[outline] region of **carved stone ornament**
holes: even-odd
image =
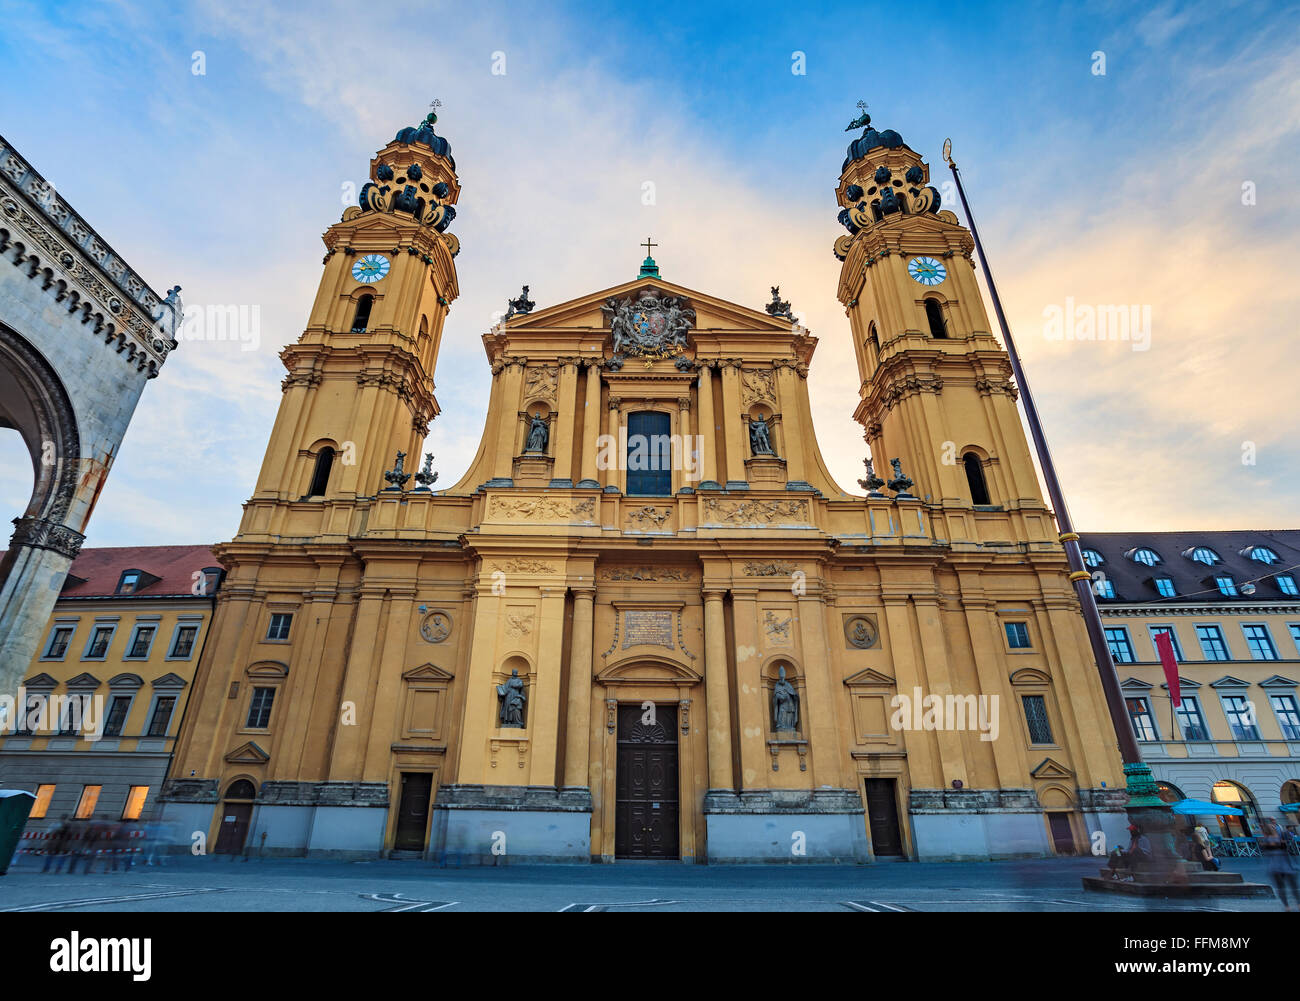
[[[683,582],[691,580],[691,574],[683,570],[671,568],[654,568],[646,566],[632,568],[628,567],[620,567],[603,570],[600,575],[601,579],[609,581],[662,581]]]
[[[494,497],[490,509],[491,517],[514,521],[565,521],[590,520],[594,517],[596,501],[591,497],[579,500],[571,500],[559,497],[544,496],[528,498],[516,498]]]
[[[790,641],[790,630],[792,622],[792,615],[780,618],[773,612],[769,610],[765,612],[764,627],[769,642],[778,645],[788,645]]]
[[[866,468],[866,477],[857,481],[862,488],[867,491],[868,497],[879,498],[885,496],[879,492],[881,487],[885,485],[885,481],[875,473],[872,458],[864,458],[864,464]]]
[[[807,502],[800,500],[734,500],[709,497],[705,502],[706,523],[738,525],[787,523],[808,520]]]
[[[437,473],[432,471],[433,454],[427,453],[425,456],[425,462],[423,468],[415,474],[415,479],[418,485],[417,490],[428,490],[438,477]]]
[[[543,401],[552,402],[556,401],[558,374],[558,369],[545,367],[529,367],[527,372],[524,390],[525,401]]]
[[[799,697],[796,689],[786,678],[786,668],[780,666],[778,680],[773,684],[771,702],[771,707],[774,731],[779,733],[797,732],[799,719]]]
[[[523,285],[520,296],[514,299],[508,300],[508,309],[504,317],[505,321],[516,315],[520,315],[529,314],[536,303],[528,298],[529,290],[529,285]]]
[[[515,669],[505,683],[496,687],[500,703],[498,717],[501,728],[524,728],[524,708],[527,699],[524,681],[519,678],[517,669]]]
[[[549,428],[548,421],[539,413],[535,413],[530,416],[530,425],[524,452],[529,453],[546,453],[549,440]]]
[[[776,394],[774,373],[770,371],[746,369],[742,369],[741,376],[741,388],[742,404],[747,407],[757,403],[768,403],[776,406]]]
[[[901,472],[901,461],[898,457],[890,460],[894,475],[887,484],[889,489],[896,492],[897,497],[904,498],[909,498],[913,496],[907,492],[915,482]]]
[[[756,456],[764,455],[769,456],[776,455],[772,445],[770,426],[766,419],[761,416],[757,416],[749,421],[749,435],[752,454]]]
[[[849,647],[857,649],[869,649],[875,646],[878,640],[878,631],[874,618],[863,615],[854,615],[845,617],[844,630],[846,641]]]
[[[663,358],[681,355],[687,348],[687,335],[696,320],[695,312],[682,297],[663,295],[651,287],[642,291],[636,296],[620,300],[611,298],[601,307],[610,324],[613,354],[615,359],[633,356]]]
[[[763,307],[770,316],[795,320],[790,302],[780,300],[780,286],[774,286],[770,289],[773,299]]]
[[[749,561],[744,564],[743,571],[746,576],[788,576],[797,570],[794,564],[782,561],[767,562]]]
[[[428,613],[423,619],[420,626],[420,632],[423,639],[430,643],[440,643],[446,640],[450,634],[452,626],[451,618],[445,611],[436,610]]]
[[[411,474],[404,472],[405,452],[398,451],[394,469],[384,472],[384,479],[390,485],[385,489],[401,491],[405,489],[405,485],[411,478]]]
[[[661,528],[671,515],[672,508],[659,509],[651,504],[628,512],[627,519],[629,523],[639,525],[643,530],[652,526],[656,528]]]

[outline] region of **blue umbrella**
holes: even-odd
[[[1285,803],[1280,806],[1281,811],[1300,811],[1300,801],[1295,803]]]
[[[1218,815],[1241,816],[1245,814],[1241,809],[1203,801],[1185,798],[1172,806],[1172,812],[1183,815]]]

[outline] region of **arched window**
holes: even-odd
[[[869,328],[868,341],[874,349],[876,362],[879,362],[880,346],[876,323],[872,322]]]
[[[1167,782],[1157,782],[1157,793],[1163,802],[1170,804],[1174,804],[1186,798],[1179,788]]]
[[[1216,552],[1208,547],[1195,547],[1183,553],[1184,556],[1205,565],[1210,566],[1220,563],[1221,559]]]
[[[358,301],[352,327],[352,332],[361,333],[367,331],[374,297],[365,293]]]
[[[1243,555],[1247,555],[1252,559],[1256,561],[1268,564],[1272,564],[1280,561],[1280,557],[1272,550],[1267,547],[1261,546],[1255,546],[1245,551]]]
[[[1129,558],[1135,562],[1144,564],[1148,566],[1154,566],[1162,562],[1158,554],[1149,548],[1139,547],[1126,554]]]
[[[976,505],[990,505],[991,501],[987,486],[981,461],[978,455],[973,452],[967,452],[963,457],[963,462],[971,495],[972,503]]]
[[[1084,548],[1081,552],[1083,560],[1087,566],[1094,568],[1104,563],[1104,558],[1101,553],[1094,549],[1088,548]]]
[[[241,779],[232,783],[226,792],[225,799],[238,800],[251,800],[256,798],[256,792],[255,787],[251,781],[245,779]]]
[[[321,449],[317,456],[315,470],[308,493],[308,497],[323,496],[326,491],[335,453],[333,448],[326,446]]]
[[[935,338],[947,338],[948,334],[939,302],[932,298],[926,298],[925,303],[925,309],[931,336]]]

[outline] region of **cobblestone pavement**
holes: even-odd
[[[231,860],[226,857],[172,858],[163,866],[137,866],[126,873],[42,874],[40,858],[21,857],[0,880],[0,912],[233,911],[411,912],[524,911],[822,911],[890,914],[912,911],[1282,911],[1277,898],[1227,897],[1193,901],[1153,900],[1083,891],[1080,878],[1097,873],[1097,859],[1070,859],[972,863],[885,863],[868,866],[713,866],[649,863],[579,866],[504,866],[488,868],[441,868],[424,861]],[[1251,882],[1269,882],[1260,860],[1232,860],[1224,868],[1240,872]]]

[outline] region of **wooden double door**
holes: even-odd
[[[679,783],[678,774],[677,709],[675,705],[657,705],[650,709],[638,704],[619,705],[617,718],[615,857],[619,859],[679,859]]]

